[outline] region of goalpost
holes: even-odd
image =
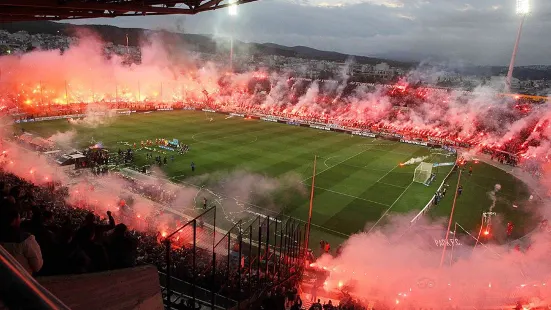
[[[413,182],[416,182],[424,184],[430,179],[432,173],[432,169],[433,167],[432,163],[421,162],[416,168],[414,172]]]

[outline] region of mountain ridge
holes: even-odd
[[[148,33],[153,33],[163,35],[164,39],[171,40],[177,45],[182,43],[192,50],[208,53],[216,53],[221,42],[227,43],[228,39],[222,39],[218,40],[211,35],[170,32],[163,30],[152,30],[140,28],[125,28],[109,25],[77,25],[47,21],[35,21],[31,22],[5,23],[0,25],[0,29],[13,33],[22,30],[32,34],[37,34],[41,33],[54,35],[62,33],[68,35],[73,35],[77,32],[93,30],[104,41],[122,45],[126,45],[126,33],[129,37],[129,45],[137,46],[146,38]],[[268,42],[264,43],[250,43],[238,41],[234,41],[234,50],[239,53],[250,53],[254,55],[272,55],[290,57],[296,57],[306,59],[345,62],[351,59],[358,63],[373,65],[384,62],[391,66],[406,69],[413,69],[420,63],[416,60],[423,55],[415,55],[404,52],[376,55],[372,57],[352,55],[331,51],[325,51],[301,45],[289,46]],[[507,70],[507,66],[481,66],[465,64],[457,67],[453,66],[445,71],[454,72],[464,75],[476,75],[481,76],[504,75]],[[521,79],[542,79],[547,80],[551,79],[551,66],[520,66],[515,68],[514,77]],[[442,61],[439,57],[429,57],[437,62]]]
[[[5,24],[0,24],[0,29],[10,32],[25,31],[31,34],[62,34],[72,35],[76,32],[83,30],[92,30],[100,36],[104,41],[122,45],[126,44],[126,34],[129,35],[129,45],[137,47],[144,38],[146,33],[162,33],[174,37],[179,37],[183,42],[198,47],[198,51],[207,53],[216,51],[216,41],[211,35],[179,33],[161,30],[151,30],[140,28],[124,28],[108,25],[77,25],[47,21],[35,21],[31,22],[21,22]],[[331,51],[326,51],[299,45],[291,47],[273,43],[249,43],[238,41],[234,41],[234,48],[237,50],[248,50],[255,54],[271,55],[331,61],[344,62],[353,58],[357,63],[374,65],[383,62],[395,67],[408,68],[415,66],[414,63],[376,57],[352,55]]]

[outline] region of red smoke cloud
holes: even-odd
[[[20,56],[1,56],[0,104],[4,110],[18,106],[36,115],[84,106],[91,103],[113,107],[154,104],[195,106],[242,113],[260,113],[306,120],[315,120],[337,125],[352,126],[366,130],[397,132],[412,138],[432,139],[451,144],[465,143],[476,150],[490,149],[507,152],[523,160],[531,159],[547,165],[551,146],[550,133],[551,110],[548,104],[520,106],[512,99],[501,98],[491,87],[480,87],[471,93],[412,87],[402,83],[395,87],[359,85],[350,88],[346,77],[336,83],[303,81],[291,78],[287,73],[248,72],[229,75],[213,63],[181,62],[165,49],[160,41],[153,40],[141,49],[142,64],[122,65],[124,58],[114,55],[106,59],[101,42],[87,38],[61,55],[58,51],[36,51]],[[428,243],[422,231],[428,228],[441,234],[442,225],[426,223],[422,230],[410,226],[410,218],[399,217],[375,233],[354,235],[346,242],[342,255],[336,258],[322,257],[316,264],[332,271],[326,287],[330,289],[350,285],[354,294],[365,299],[375,298],[407,305],[431,306],[438,309],[454,305],[480,307],[507,304],[523,298],[547,300],[551,297],[551,266],[548,262],[551,248],[551,235],[545,230],[537,231],[530,237],[532,246],[523,253],[504,246],[490,245],[474,250],[466,245],[454,247],[455,259],[439,269],[441,250]],[[67,177],[31,154],[6,145],[5,169],[39,185],[51,178],[66,182]],[[81,187],[90,186],[84,181],[70,187],[71,203],[83,199],[104,208],[115,207],[122,186],[115,186],[119,181],[108,180],[109,195],[97,190],[83,196]],[[140,218],[156,212],[149,202],[138,202]],[[541,184],[548,185],[551,178],[544,178]],[[158,230],[166,234],[166,224]],[[9,162],[18,157],[17,165]]]

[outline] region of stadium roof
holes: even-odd
[[[106,17],[154,15],[185,14],[189,15],[222,8],[232,5],[237,5],[256,1],[258,0],[235,0],[231,4],[229,0],[97,0],[93,1],[85,0],[0,0],[0,22],[6,22],[40,20],[61,20]]]

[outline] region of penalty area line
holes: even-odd
[[[330,169],[335,167],[365,152],[371,149],[369,148],[366,149],[361,151],[347,158],[342,161],[335,164],[336,165],[328,166],[327,168],[320,171],[315,174],[314,176],[318,176],[318,175],[327,171]],[[311,176],[303,180],[301,181],[304,182],[310,179],[312,179],[312,176]]]
[[[398,197],[390,206],[381,216],[375,223],[367,232],[368,233],[370,233],[377,225],[387,214],[392,208],[399,200],[403,195],[405,193],[406,193],[409,188],[413,183],[413,180]]]
[[[324,230],[334,234],[340,235],[348,238],[350,235],[348,234],[333,230],[323,226],[312,223],[310,225],[321,230]],[[294,219],[298,221],[306,224],[308,222],[306,221],[301,219],[295,218]]]
[[[390,205],[382,203],[359,197],[352,195],[328,189],[322,187],[314,186],[314,188],[330,192],[336,194],[349,197],[360,200],[376,204],[388,207]],[[305,183],[304,183],[302,184],[309,185]]]
[[[327,161],[333,158],[338,157],[339,157],[337,154],[336,156],[332,156],[327,158],[324,160],[324,164],[326,167],[330,167],[327,163]]]
[[[384,182],[379,182],[381,181],[377,182],[377,183],[385,185],[394,187],[399,188],[405,189],[406,187],[393,184],[386,183]]]
[[[395,169],[399,166],[397,165],[392,168],[392,169],[387,172],[374,183],[378,183],[388,175]]]

